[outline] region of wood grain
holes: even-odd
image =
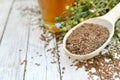
[[[16,1],[15,2],[13,5],[13,7],[11,11],[11,15],[10,13],[9,16],[10,14],[8,22],[6,26],[6,30],[5,30],[3,38],[1,43],[0,50],[0,80],[23,80],[24,76],[24,73],[25,61],[24,61],[26,57],[27,49],[28,35],[29,29],[28,31],[29,27],[29,26],[25,24],[29,24],[29,16],[27,17],[21,17],[20,10],[19,12],[18,7],[20,7],[22,3],[20,3],[21,1],[20,0]],[[4,14],[6,12],[5,10]]]
[[[39,11],[39,9],[37,1],[33,1],[35,2],[29,2],[31,6],[28,6],[29,9],[32,9],[37,11],[32,11],[30,14],[30,21],[31,25],[30,26],[29,41],[27,57],[27,64],[26,69],[25,80],[60,80],[60,73],[58,61],[58,57],[56,52],[52,53],[52,48],[53,50],[56,46],[56,40],[54,34],[44,31],[42,27],[39,27],[40,22],[39,21],[38,17],[42,16],[38,13]],[[45,41],[41,40],[41,35],[43,35],[47,37],[49,38],[47,39],[52,39],[48,42],[47,42],[48,40]]]
[[[0,3],[0,42],[1,44],[1,40],[3,36],[7,23],[9,19],[10,13],[11,15],[11,10],[13,6],[14,0],[1,0]]]

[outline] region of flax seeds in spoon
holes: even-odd
[[[83,24],[72,32],[71,34],[67,39],[66,43],[66,47],[71,53],[79,55],[84,55],[90,53],[94,51],[105,43],[109,36],[109,32],[108,29],[100,25],[91,23],[85,23]]]

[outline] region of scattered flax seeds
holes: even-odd
[[[71,34],[68,38],[66,42],[66,47],[68,50],[74,54],[80,55],[84,55],[91,52],[95,50],[105,43],[106,39],[107,40],[109,36],[109,31],[107,29],[100,25],[91,23],[85,23],[79,27],[71,33]]]
[[[19,49],[19,53],[20,52],[23,50]]]
[[[41,35],[40,39],[44,41],[46,41],[46,39],[45,35],[41,34]]]
[[[54,39],[55,34],[51,33],[50,32],[43,29],[43,34],[40,35],[40,40],[41,40],[45,42],[44,47],[46,48],[49,44],[50,41]]]
[[[51,51],[51,48],[47,50],[47,52]]]
[[[40,58],[42,55],[39,55]]]
[[[41,65],[39,63],[35,63],[35,65],[39,67]]]
[[[55,54],[56,50],[55,52],[56,48],[52,48],[51,51],[52,54]]]
[[[64,74],[64,71],[62,71],[62,74]]]
[[[64,67],[62,67],[62,73],[63,75],[66,68]]]
[[[51,64],[53,64],[57,63],[57,61],[52,61]]]
[[[113,79],[117,78],[117,80],[120,80],[120,50],[117,50],[118,54],[119,57],[117,58],[110,58],[110,55],[108,53],[102,54],[99,55],[91,59],[90,59],[83,61],[79,61],[77,60],[73,61],[71,65],[69,66],[73,67],[71,66],[76,66],[76,70],[78,70],[80,68],[85,67],[85,69],[88,73],[89,76],[88,79],[93,80],[93,76],[97,76],[100,77],[101,80],[115,80]],[[93,68],[95,71],[92,71]]]
[[[65,70],[67,68],[63,67],[62,66],[62,70]]]
[[[53,54],[55,54],[56,50],[56,47],[52,48],[50,48],[46,51],[49,52],[49,51]]]
[[[22,65],[27,63],[27,60],[23,60],[23,62],[21,62],[21,66]]]

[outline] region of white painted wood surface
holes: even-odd
[[[18,1],[14,1],[12,5],[11,11],[7,16],[9,17],[5,20],[8,20],[7,24],[1,25],[2,26],[6,27],[5,31],[3,35],[0,47],[0,80],[23,80],[24,76],[24,72],[25,72],[24,70],[25,64],[21,65],[21,63],[24,59],[25,61],[27,50],[28,34],[29,29],[28,31],[29,26],[28,26],[24,24],[22,23],[24,23],[28,24],[29,20],[29,16],[28,15],[28,19],[23,17],[21,17],[20,13],[17,8],[17,4],[18,5],[21,3]],[[5,12],[2,12],[6,14],[6,12],[4,9]],[[1,23],[2,19],[1,21],[0,19],[0,25]],[[25,19],[27,19],[26,23],[25,20]],[[9,2],[9,1],[10,0],[6,1]],[[10,7],[9,5],[8,7]],[[7,4],[6,5],[7,7]],[[4,26],[5,25],[7,26]]]
[[[8,21],[9,16],[11,12],[11,10],[13,3],[14,0],[8,0],[10,1],[6,0],[0,0],[0,40],[1,42],[1,37],[4,35],[2,35],[4,32],[4,30]]]
[[[62,47],[62,44],[58,44],[57,40],[56,42],[56,37],[54,34],[46,32],[42,27],[38,27],[42,24],[37,20],[41,18],[41,15],[39,13],[39,9],[37,0],[0,0],[0,80],[87,80],[88,74],[85,70],[86,69],[82,68],[78,70],[76,70],[76,67],[72,67],[70,66],[74,60],[70,59],[66,56]],[[48,43],[40,39],[43,34],[51,39]],[[56,51],[53,53],[54,49]],[[99,80],[101,79],[99,78],[98,78]],[[47,47],[46,45],[47,43]]]
[[[28,45],[27,60],[26,72],[25,76],[25,80],[51,80],[49,79],[54,80],[60,80],[59,67],[57,59],[57,57],[53,57],[50,51],[47,51],[48,49],[53,48],[56,46],[55,41],[56,43],[54,35],[52,39],[49,43],[47,47],[45,47],[45,43],[46,44],[44,41],[40,40],[41,34],[45,33],[43,32],[45,31],[41,28],[40,28],[38,24],[34,24],[35,22],[39,22],[37,18],[41,15],[39,14],[37,14],[33,12],[33,13],[30,14],[30,23],[34,25],[30,25],[29,28],[30,26],[29,38]],[[39,8],[37,2],[38,1],[32,1],[25,7],[31,8],[29,9],[33,9],[35,10],[36,8],[36,11],[40,11],[38,10]],[[50,36],[51,34],[47,32],[46,32],[45,36]],[[50,63],[54,61],[57,61],[55,62],[57,63],[53,64]],[[36,16],[38,17],[35,17]]]

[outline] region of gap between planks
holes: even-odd
[[[43,46],[45,45],[45,42],[41,41],[39,38],[40,35],[44,33],[44,30],[43,29],[36,26],[37,25],[31,25],[35,22],[31,21],[34,20],[35,16],[36,15],[31,15],[32,20],[31,18],[30,22],[31,24],[30,26],[29,39],[28,43],[29,41],[28,45],[27,58],[26,70],[25,71],[24,80],[50,80],[48,79],[57,80],[61,80],[60,77],[61,79],[60,73],[61,73],[59,69],[60,69],[59,66],[60,68],[58,61],[58,57],[53,57],[51,54],[51,52],[46,51],[50,48],[52,48],[56,46],[56,44],[55,35],[53,38],[50,42],[48,46],[48,47]],[[38,68],[36,68],[35,63],[40,64],[40,69],[38,65]],[[55,64],[51,64],[54,60],[58,62]],[[36,9],[36,8],[35,5],[37,5],[33,3],[32,7],[33,5],[35,8],[32,9]],[[42,55],[42,57],[41,58],[37,55]],[[53,77],[51,77],[51,74],[55,76]],[[37,16],[40,15],[39,13]],[[54,54],[57,55],[57,53]],[[48,35],[50,34],[49,32]],[[38,52],[37,54],[35,53]],[[33,58],[35,59],[30,59]]]
[[[16,8],[20,7],[21,3],[18,2],[30,2],[28,1],[24,1],[14,0],[13,4],[12,2],[12,7],[9,9],[11,9],[9,13],[9,14],[7,21],[5,25],[4,33],[2,39],[2,41],[0,47],[0,55],[1,53],[0,60],[1,61],[0,68],[1,66],[0,71],[0,75],[1,73],[0,78],[2,80],[23,80],[24,71],[25,71],[24,69],[25,65],[21,65],[21,63],[24,59],[25,61],[27,50],[28,38],[27,40],[29,33],[28,35],[29,31],[27,27],[30,27],[24,24],[23,26],[24,18],[25,19],[27,19],[29,23],[29,19],[25,18],[26,17],[21,17],[19,10]],[[18,49],[22,49],[22,51],[20,50]],[[26,20],[25,23],[27,24]],[[23,20],[22,22],[21,20],[22,20]]]
[[[14,4],[15,0],[13,0],[10,7],[7,18],[6,19],[3,29],[3,30],[0,36],[0,44],[1,46],[2,39],[4,35],[4,33],[6,29],[7,24],[9,20],[10,15]],[[3,17],[4,17],[4,16],[3,15]]]

